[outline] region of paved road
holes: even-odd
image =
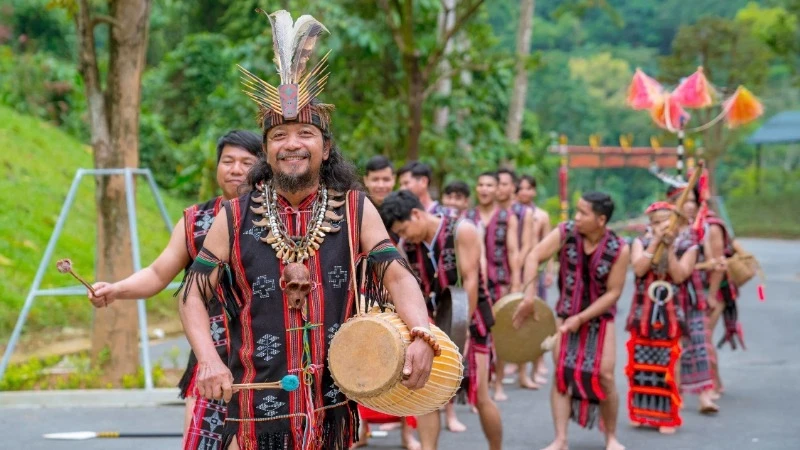
[[[748,346],[747,352],[724,350],[721,354],[721,368],[728,392],[720,402],[723,411],[716,417],[705,417],[696,413],[696,398],[687,398],[683,426],[675,436],[662,436],[651,430],[636,430],[627,426],[625,406],[620,407],[620,439],[630,449],[698,449],[748,449],[767,450],[800,449],[800,329],[800,302],[797,298],[800,291],[800,241],[744,240],[744,246],[758,255],[769,277],[766,303],[756,301],[754,283],[745,286],[741,304],[741,315]],[[143,445],[154,450],[179,448],[179,439],[149,440],[145,443],[132,440],[95,440],[82,442],[46,441],[40,438],[42,433],[81,430],[172,431],[181,429],[182,408],[177,405],[154,408],[105,409],[87,408],[0,409],[0,429],[6,430],[8,437],[0,440],[0,449],[21,448],[33,450],[86,449],[128,449]],[[510,400],[501,405],[505,429],[504,448],[513,450],[536,449],[545,446],[553,437],[547,393],[509,388]],[[440,446],[442,450],[486,449],[476,416],[459,406],[460,416],[470,429],[464,434],[443,433]],[[570,429],[570,448],[574,450],[600,449],[602,441],[598,431],[586,431],[572,425]],[[624,399],[627,391],[622,373],[625,337],[618,322],[618,346],[617,383]],[[399,449],[399,434],[395,431],[385,438],[374,438],[370,447],[382,449]],[[626,315],[631,292],[629,284],[620,305],[620,315]],[[177,343],[163,344],[161,350],[168,351]],[[156,348],[153,353],[157,359],[161,349]]]

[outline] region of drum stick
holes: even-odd
[[[241,390],[255,390],[278,389],[282,389],[289,392],[296,390],[299,386],[299,380],[297,376],[293,375],[286,375],[279,381],[274,382],[252,383],[233,384],[232,388],[235,393]]]
[[[60,273],[69,274],[71,275],[81,283],[95,296],[97,296],[92,286],[87,282],[75,273],[72,269],[72,264],[71,260],[67,258],[68,259],[62,259],[57,261],[56,265],[57,269]]]

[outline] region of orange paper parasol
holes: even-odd
[[[751,122],[763,114],[763,107],[759,100],[747,89],[743,86],[739,86],[733,96],[726,100],[723,106],[726,113],[726,121],[731,129],[732,128]]]
[[[691,116],[685,111],[677,100],[671,94],[667,93],[662,95],[658,102],[650,109],[650,114],[655,123],[662,128],[672,131],[682,129]]]

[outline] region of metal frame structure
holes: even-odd
[[[33,282],[0,363],[0,380],[4,376],[12,354],[20,337],[22,329],[36,297],[45,296],[64,296],[87,295],[84,286],[49,289],[39,289],[46,270],[50,265],[56,244],[63,230],[70,209],[75,199],[80,182],[85,177],[124,175],[125,190],[132,249],[133,269],[135,273],[141,269],[141,261],[137,222],[134,185],[134,175],[142,176],[147,180],[169,234],[173,227],[151,172],[149,169],[121,168],[119,169],[81,169],[77,170],[38,268]],[[149,349],[149,340],[147,330],[147,319],[144,299],[137,299],[142,364],[145,377],[145,390],[154,389]],[[178,288],[178,283],[171,283],[170,288]]]

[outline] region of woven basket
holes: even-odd
[[[729,281],[738,287],[740,287],[756,276],[760,268],[760,265],[754,255],[746,253],[738,253],[728,261],[728,271]]]

